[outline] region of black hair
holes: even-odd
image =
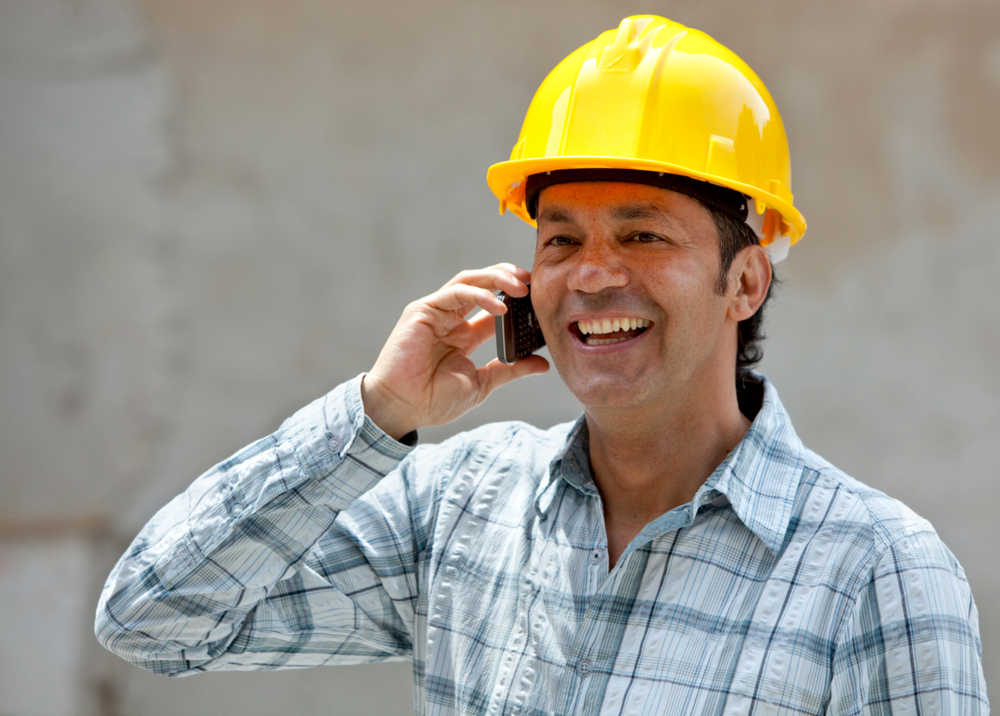
[[[633,169],[585,168],[557,170],[528,176],[525,185],[525,208],[531,218],[536,219],[538,200],[542,190],[556,184],[580,182],[620,182],[644,184],[688,195],[710,208],[728,213],[741,222],[747,219],[750,201],[748,197],[732,189],[682,175]]]
[[[738,220],[729,213],[703,203],[710,214],[719,234],[720,268],[716,281],[716,292],[723,296],[728,289],[728,273],[737,255],[748,246],[760,244],[758,236],[745,222]],[[772,294],[780,285],[779,280],[773,275],[764,300],[756,312],[750,317],[739,322],[738,327],[738,347],[736,359],[736,369],[737,377],[743,376],[763,358],[762,342],[766,336],[763,332],[763,325],[765,310]]]

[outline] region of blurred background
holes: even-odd
[[[561,58],[629,14],[651,11],[704,30],[742,56],[765,81],[782,111],[791,142],[796,200],[809,221],[808,235],[778,268],[785,285],[772,305],[763,371],[774,381],[805,443],[856,477],[901,499],[932,522],[965,567],[979,606],[987,682],[1000,683],[1000,640],[996,447],[1000,444],[1000,5],[993,0],[696,1],[538,0],[366,0],[0,0],[0,667],[0,715],[9,716],[204,714],[407,714],[412,708],[408,663],[278,673],[205,675],[176,681],[146,674],[103,651],[92,636],[93,611],[104,578],[146,519],[205,469],[278,426],[294,410],[371,365],[405,303],[433,290],[459,270],[507,260],[530,267],[534,232],[512,216],[501,217],[484,180],[487,165],[507,158],[534,89]],[[574,418],[580,409],[553,373],[509,387],[456,425],[423,433],[426,441],[487,420],[521,418],[544,426]]]

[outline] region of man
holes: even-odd
[[[460,274],[438,291],[408,306],[372,369],[300,411],[275,432],[207,473],[153,518],[111,574],[98,607],[97,632],[104,645],[149,670],[175,675],[215,669],[274,668],[412,658],[419,714],[731,714],[988,713],[975,607],[962,570],[929,525],[900,504],[848,477],[801,445],[771,383],[747,369],[756,360],[760,309],[770,293],[771,265],[806,228],[792,201],[785,131],[768,92],[745,64],[709,37],[658,17],[633,17],[566,58],[545,81],[534,99],[510,161],[491,167],[488,181],[502,204],[538,226],[533,271],[505,264]],[[493,291],[524,297],[530,284],[534,309],[560,375],[586,409],[580,421],[543,431],[522,423],[489,425],[437,445],[415,447],[418,428],[453,421],[508,381],[548,369],[541,356],[476,368],[467,356],[493,333],[493,319],[507,310]]]

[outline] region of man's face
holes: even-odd
[[[544,189],[539,197],[537,246],[531,281],[532,301],[556,367],[573,394],[589,409],[639,407],[669,395],[678,396],[719,380],[733,380],[736,345],[736,323],[728,314],[731,290],[721,297],[715,289],[720,265],[718,233],[710,214],[699,202],[683,194],[641,184],[601,182],[559,184]]]

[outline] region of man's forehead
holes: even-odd
[[[696,208],[708,213],[701,203],[685,194],[654,186],[623,182],[575,182],[545,187],[539,196],[538,223],[573,223],[587,216],[601,216],[616,222],[650,219],[655,220],[676,221],[684,214]]]

